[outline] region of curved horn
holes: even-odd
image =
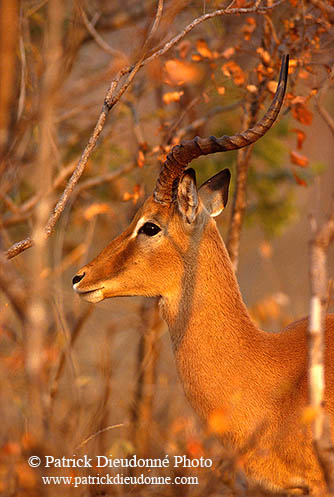
[[[217,138],[213,136],[206,138],[195,137],[194,139],[182,142],[178,145],[174,146],[168,154],[162,170],[157,181],[154,193],[155,200],[161,203],[169,203],[173,201],[173,193],[178,181],[189,163],[195,158],[213,153],[239,149],[255,142],[265,134],[273,124],[277,117],[281,108],[283,101],[287,84],[289,59],[289,55],[283,55],[277,89],[273,101],[264,116],[251,128],[239,134]]]

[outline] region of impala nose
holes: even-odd
[[[85,273],[81,274],[79,274],[75,275],[72,281],[73,286],[80,282],[83,278],[85,275]]]

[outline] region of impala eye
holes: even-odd
[[[139,229],[138,234],[142,234],[142,233],[148,236],[154,236],[161,231],[160,227],[155,224],[150,222],[147,222]]]

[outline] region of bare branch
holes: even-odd
[[[325,339],[324,335],[325,330],[328,290],[327,279],[327,252],[329,245],[334,239],[334,217],[332,217],[318,230],[313,217],[311,221],[313,235],[310,248],[310,272],[311,294],[310,313],[308,333],[309,349],[309,392],[310,402],[315,414],[313,425],[313,440],[315,451],[323,471],[329,492],[334,493],[334,449],[332,445],[329,418],[325,411],[324,400],[325,382],[324,365]]]
[[[96,42],[105,52],[114,57],[121,58],[127,60],[126,55],[122,52],[118,50],[113,48],[107,43],[105,41],[99,34],[96,30],[92,23],[89,21],[87,16],[82,6],[78,2],[78,6],[84,23],[88,31]]]
[[[133,162],[104,175],[98,176],[88,179],[77,186],[74,192],[75,196],[79,195],[83,191],[105,183],[111,182],[123,175],[126,174],[136,168],[137,166],[135,162]]]
[[[81,448],[89,442],[94,439],[101,434],[116,428],[127,427],[128,425],[128,423],[119,423],[121,424],[117,424],[104,428],[93,434],[84,440],[77,446],[76,446],[74,450],[80,449]]]
[[[206,115],[201,118],[197,119],[187,126],[178,130],[174,136],[174,137],[179,143],[187,133],[193,133],[197,129],[201,127],[212,117],[216,115],[224,112],[228,112],[237,108],[242,105],[243,101],[238,101],[232,104],[224,106],[219,106],[215,107],[209,111]],[[169,143],[172,134],[170,130],[169,131],[167,143]],[[174,124],[172,128],[174,130],[176,126]],[[177,123],[179,125],[179,119]]]
[[[249,164],[253,148],[253,145],[244,149],[238,150],[236,169],[236,186],[234,194],[232,212],[228,235],[227,248],[235,271],[237,271],[241,231],[246,207],[246,187]],[[247,129],[255,123],[260,106],[260,102],[256,96],[254,101],[252,95],[249,95],[250,101],[247,102],[242,125],[243,129]]]

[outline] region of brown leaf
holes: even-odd
[[[262,47],[258,47],[256,51],[261,57],[262,61],[267,65],[270,63],[271,59],[271,57],[268,51],[264,50]]]
[[[250,18],[247,18],[246,22],[243,26],[242,29],[244,36],[245,40],[247,40],[248,41],[251,37],[252,34],[256,28],[256,22],[254,18],[248,17]]]
[[[296,181],[300,186],[307,187],[307,183],[301,178],[293,171],[293,175]]]
[[[299,150],[301,149],[306,137],[306,134],[300,129],[294,128],[290,130],[298,135],[297,136],[297,149]]]
[[[106,203],[94,203],[85,209],[84,214],[84,219],[89,220],[96,216],[96,215],[108,212],[110,210],[110,206]]]
[[[257,86],[256,86],[252,84],[248,85],[247,85],[246,89],[251,93],[256,93],[258,90]]]
[[[208,47],[206,41],[202,39],[198,39],[196,43],[196,48],[198,52],[202,57],[212,59],[213,57],[213,55],[211,51]]]
[[[303,69],[301,69],[298,74],[298,77],[302,79],[304,79],[304,80],[309,78],[310,74],[307,70]]]
[[[301,167],[307,167],[309,163],[309,159],[305,156],[295,151],[290,151],[290,159],[292,163]]]
[[[237,65],[234,61],[231,61],[224,63],[221,69],[226,76],[230,77],[232,76],[234,82],[237,86],[241,86],[245,81],[245,74],[238,64]]]
[[[307,108],[305,104],[301,103],[297,103],[292,109],[292,113],[293,117],[299,121],[301,123],[305,125],[310,125],[312,124],[313,116],[312,112]]]
[[[123,195],[123,199],[124,201],[128,201],[132,199],[134,206],[143,195],[143,190],[141,186],[142,185],[136,184],[133,189],[133,193],[127,192],[126,191]]]
[[[222,54],[224,58],[228,59],[232,57],[235,53],[235,49],[234,47],[230,47],[226,49],[225,49]]]
[[[181,61],[176,59],[167,60],[164,67],[167,77],[165,82],[172,86],[179,86],[185,83],[192,82],[198,82],[201,78],[201,72],[199,68],[193,64],[185,61]]]
[[[181,97],[184,93],[184,91],[176,91],[174,92],[169,92],[164,94],[163,97],[163,102],[166,104],[168,104],[172,102],[176,102],[180,100]]]
[[[289,59],[289,65],[288,74],[290,74],[294,73],[295,70],[298,65],[298,60],[296,59]]]
[[[136,157],[137,164],[140,168],[144,166],[145,160],[145,156],[143,151],[141,150],[138,151],[137,159]]]
[[[268,90],[272,93],[275,94],[275,93],[277,89],[278,83],[276,81],[272,80],[270,81],[268,81],[267,86]]]

